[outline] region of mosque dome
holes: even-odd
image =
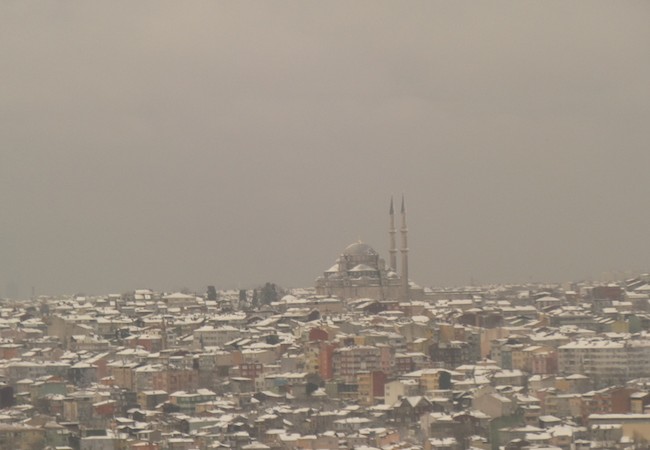
[[[373,247],[359,240],[345,247],[334,264],[321,275],[316,281],[316,291],[317,295],[336,296],[342,299],[370,298],[380,300],[407,300],[424,297],[424,290],[408,285],[408,249],[406,245],[407,238],[406,213],[403,199],[401,209],[402,225],[399,231],[403,244],[399,252],[402,260],[400,275],[396,272],[398,251],[396,239],[398,231],[395,227],[395,214],[392,198],[389,211],[390,225],[389,229],[390,245],[390,266],[386,262]]]
[[[347,246],[343,252],[344,255],[353,256],[362,256],[377,255],[378,253],[369,245],[360,241]]]

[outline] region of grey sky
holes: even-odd
[[[650,187],[650,3],[581,1],[495,2],[274,1],[270,2],[31,2],[1,1],[0,7],[0,295],[59,292],[120,292],[139,287],[159,289],[252,286],[271,280],[286,286],[309,286],[349,242],[362,238],[387,257],[387,209],[390,195],[407,194],[412,279],[424,285],[466,284],[471,277],[481,282],[522,281],[560,281],[598,276],[607,271],[650,270],[650,212],[646,206]]]

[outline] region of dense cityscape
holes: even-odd
[[[209,285],[204,293],[166,292],[147,289],[112,295],[39,296],[31,299],[3,299],[0,315],[0,408],[0,448],[28,450],[197,450],[220,449],[246,450],[441,449],[559,449],[566,450],[647,448],[650,434],[650,280],[649,274],[613,283],[534,284],[423,288],[409,280],[406,211],[402,200],[399,250],[392,200],[390,210],[390,256],[387,264],[370,245],[358,241],[345,248],[333,266],[316,279],[315,287],[288,290],[269,282],[255,289],[221,290]]]
[[[0,8],[0,450],[650,450],[650,210],[644,209],[650,190],[650,2],[381,0],[273,1],[112,1],[4,0]]]

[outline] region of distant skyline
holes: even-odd
[[[1,2],[0,7],[0,205],[0,296],[37,294],[122,292],[147,286],[156,289],[253,287],[268,281],[291,287],[310,286],[350,242],[362,239],[388,258],[388,208],[390,196],[407,196],[411,279],[424,286],[467,285],[471,279],[484,283],[597,279],[608,273],[650,271],[650,211],[646,208],[650,165],[650,4],[643,2],[532,2],[498,1],[486,3],[428,1],[236,2],[117,2]]]

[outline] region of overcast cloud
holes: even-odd
[[[285,286],[310,286],[348,244],[360,238],[388,257],[387,212],[390,195],[407,197],[412,279],[422,285],[453,285],[478,282],[562,281],[650,270],[650,147],[650,3],[581,1],[496,2],[372,1],[169,2],[147,1],[61,2],[7,0],[0,7],[0,295],[28,295],[33,285],[38,293],[121,292],[140,287],[159,289],[253,286],[270,280]]]

